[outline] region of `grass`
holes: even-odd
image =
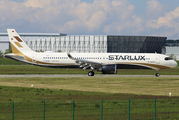
[[[81,78],[42,78],[0,78],[0,119],[12,119],[12,101],[14,101],[14,113],[15,119],[43,119],[43,101],[45,101],[45,113],[46,119],[61,119],[65,120],[72,119],[72,111],[73,99],[74,101],[75,119],[82,120],[90,120],[92,119],[97,120],[101,118],[101,99],[103,99],[103,119],[128,119],[128,98],[130,98],[130,106],[131,119],[141,120],[148,119],[146,120],[154,119],[154,98],[157,98],[157,119],[178,119],[179,117],[178,113],[179,103],[178,93],[179,89],[178,86],[179,78],[97,78],[93,77]],[[168,92],[172,92],[172,97],[168,97]],[[34,88],[31,88],[31,84],[33,84]]]
[[[80,78],[76,77],[72,78],[46,78],[41,77],[37,78],[0,78],[0,86],[4,86],[25,87],[30,89],[28,90],[40,89],[39,90],[41,92],[36,92],[35,94],[44,95],[43,90],[51,89],[52,93],[56,95],[53,91],[53,90],[57,90],[57,93],[64,93],[65,90],[73,91],[90,92],[96,92],[101,94],[99,95],[105,94],[110,95],[123,93],[121,94],[125,94],[146,95],[163,96],[168,96],[169,92],[171,92],[173,97],[174,96],[179,96],[179,92],[178,94],[179,88],[178,86],[179,82],[179,78],[154,78],[156,77],[148,78],[98,78],[92,77]],[[31,84],[33,84],[34,88],[33,89],[31,88]],[[84,93],[78,93],[80,97],[81,95],[79,94],[84,94]],[[74,95],[71,93],[67,93],[72,95]],[[88,96],[87,92],[86,95]],[[50,90],[49,93],[50,95]],[[59,91],[64,91],[62,92]]]
[[[86,73],[86,75],[88,71],[87,71],[80,69],[61,69],[51,68],[47,68],[36,66],[0,66],[0,74],[82,74]]]
[[[116,99],[121,98],[134,97],[130,101],[130,115],[131,119],[143,120],[145,119],[149,120],[154,118],[154,99],[135,99],[138,98],[148,98],[145,96],[141,96],[130,94],[116,94],[108,93],[92,92],[74,91],[59,89],[30,88],[20,87],[12,87],[0,86],[1,97],[6,101],[1,100],[0,105],[0,119],[12,119],[12,101],[15,100],[14,105],[14,113],[15,119],[43,119],[43,101],[45,101],[45,115],[46,119],[61,119],[65,120],[72,119],[72,112],[73,100],[74,98],[74,113],[75,119],[80,120],[90,120],[92,119],[97,120],[101,118],[101,100],[103,97],[103,118],[112,120],[119,119],[128,119],[128,99]],[[178,98],[169,98],[167,97],[164,99],[157,98],[157,119],[166,119],[170,118],[175,119],[179,118],[178,113],[177,115],[179,105]],[[154,98],[154,96],[150,96],[150,98]]]
[[[20,62],[13,60],[5,58],[0,58],[0,65],[24,65],[22,64],[24,63]],[[26,63],[25,65],[27,65]]]

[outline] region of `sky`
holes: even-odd
[[[166,37],[169,39],[179,39],[179,0],[0,0],[0,32],[5,33],[7,28],[15,29],[20,33],[65,33],[69,35],[115,35],[148,36],[161,36]]]

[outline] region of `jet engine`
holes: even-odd
[[[104,74],[117,74],[117,65],[113,64],[108,64],[110,65],[104,65],[98,70],[100,71]]]

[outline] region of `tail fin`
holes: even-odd
[[[12,51],[15,55],[23,55],[25,51],[26,52],[33,52],[22,39],[14,29],[7,29],[8,34],[11,47]]]

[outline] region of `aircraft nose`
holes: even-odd
[[[175,61],[174,60],[173,67],[177,67],[178,65],[179,64]]]

